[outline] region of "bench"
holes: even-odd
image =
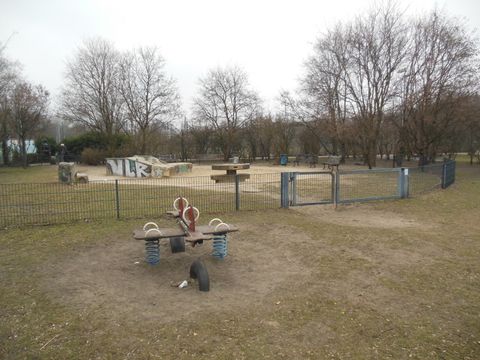
[[[337,172],[340,164],[341,157],[339,156],[330,155],[329,157],[328,155],[327,161],[323,162],[323,169],[329,168],[327,169],[333,170],[336,168]]]
[[[299,166],[301,162],[304,162],[310,166],[308,167],[316,167],[316,164],[318,164],[318,157],[317,155],[309,154],[298,154],[293,162],[294,166]]]
[[[305,155],[303,154],[297,154],[294,161],[293,162],[294,166],[299,166],[301,161],[302,162],[305,161]]]

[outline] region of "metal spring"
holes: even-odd
[[[160,259],[160,255],[159,240],[158,239],[154,240],[145,241],[146,259],[147,263],[151,265],[155,265],[159,263]]]
[[[223,259],[227,256],[228,244],[227,234],[223,234],[221,235],[215,235],[213,238],[213,249],[212,256],[217,258],[219,259]]]

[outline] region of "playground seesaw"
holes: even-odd
[[[142,229],[134,230],[133,235],[134,239],[145,241],[146,261],[151,265],[157,265],[160,261],[160,240],[165,239],[169,240],[172,253],[184,252],[186,242],[194,248],[197,244],[201,244],[207,240],[212,240],[212,256],[219,259],[223,259],[227,256],[228,244],[228,233],[235,232],[239,230],[235,225],[228,224],[217,218],[212,219],[207,225],[200,226],[196,225],[200,215],[199,209],[189,204],[185,198],[179,197],[173,202],[174,210],[166,212],[176,220],[178,227],[176,228],[160,229],[156,223],[152,222],[147,222]],[[209,279],[208,272],[203,262],[198,259],[192,263],[190,270],[190,277],[198,280],[200,291],[209,291]]]

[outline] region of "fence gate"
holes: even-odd
[[[322,204],[328,204],[333,203],[334,199],[335,186],[334,175],[332,172],[322,171],[317,172],[298,172],[282,173],[282,207],[305,205]]]

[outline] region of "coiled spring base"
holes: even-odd
[[[220,259],[224,259],[227,255],[228,245],[228,241],[227,234],[224,234],[220,235],[215,235],[213,239],[213,249],[212,256],[217,258]]]
[[[153,240],[145,241],[146,259],[147,262],[151,265],[155,265],[159,263],[160,259],[160,255],[159,240],[157,239],[158,240]]]

